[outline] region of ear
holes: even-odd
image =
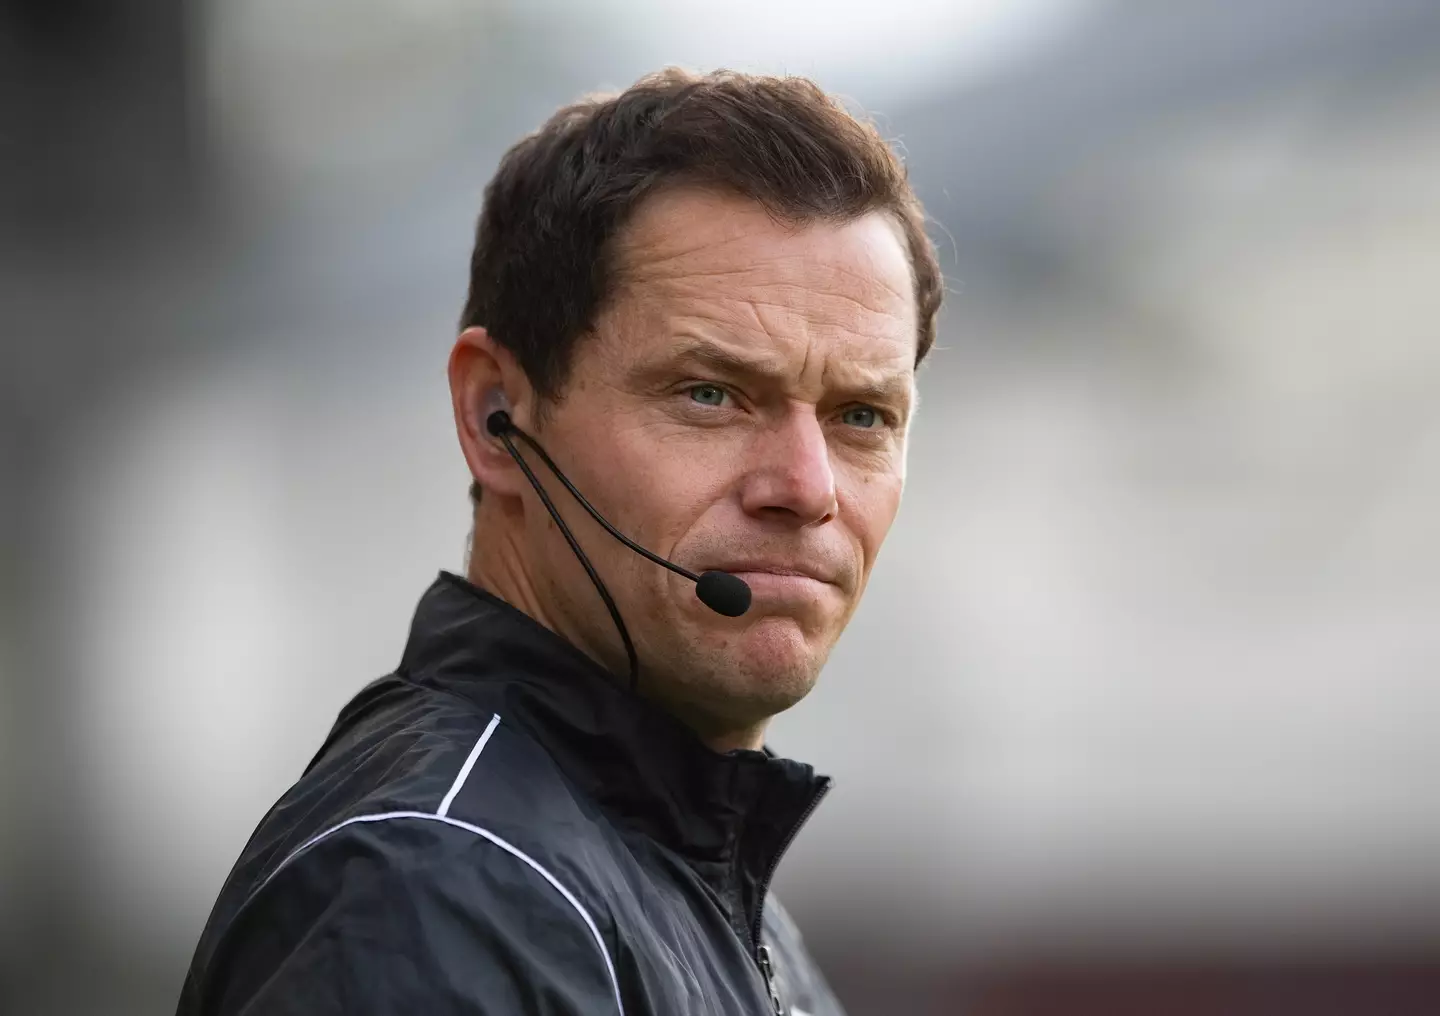
[[[489,434],[485,420],[487,403],[493,405],[496,394],[501,392],[512,408],[511,413],[517,424],[524,425],[533,397],[529,384],[513,355],[493,340],[483,327],[465,329],[458,337],[449,358],[448,371],[454,416],[461,448],[472,476],[487,493],[519,495],[528,485],[501,440]]]

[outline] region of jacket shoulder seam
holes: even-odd
[[[294,860],[334,834],[352,825],[404,820],[435,822],[466,831],[489,842],[523,863],[539,875],[575,910],[590,933],[601,956],[611,985],[617,1012],[624,1016],[624,1008],[616,968],[597,925],[590,913],[572,891],[545,867],[524,851],[490,830],[446,814],[405,810],[400,810],[354,816],[324,830],[291,852],[260,884],[250,897],[257,897],[271,881]]]
[[[495,713],[473,747],[436,811],[436,816],[442,818],[447,817],[453,803],[463,787],[481,753],[484,749],[501,720],[499,713]]]

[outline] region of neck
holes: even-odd
[[[471,551],[466,571],[466,579],[517,608],[577,648],[613,674],[624,675],[628,663],[614,631],[602,650],[593,640],[580,637],[548,605],[538,589],[511,521],[498,512],[488,511],[483,503],[476,508]],[[700,740],[714,751],[724,753],[739,749],[761,750],[768,719],[755,723],[730,723],[689,702],[671,700],[665,689],[684,690],[648,668],[641,648],[638,693],[656,702],[695,731]],[[643,643],[640,632],[632,631],[639,650]],[[609,652],[609,642],[614,642],[614,652]]]
[[[721,730],[708,735],[697,730],[701,740],[712,750],[722,754],[737,750],[760,751],[763,747],[766,724],[762,724],[733,730]]]
[[[478,505],[474,515],[471,547],[466,570],[466,579],[507,602],[568,641],[574,642],[542,608],[542,598],[538,595],[528,569],[524,565],[524,555],[516,538],[516,530],[505,517]],[[587,655],[595,656],[586,649]]]

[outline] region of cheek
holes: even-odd
[[[631,433],[619,435],[603,455],[604,468],[611,474],[608,482],[615,490],[620,508],[655,539],[678,538],[706,509],[722,497],[737,469],[738,457],[734,442],[718,441],[712,433],[709,440],[685,440],[693,435],[657,433],[643,427]]]
[[[861,547],[867,571],[874,560],[899,510],[904,483],[903,466],[893,472],[866,472],[855,476],[841,488],[841,506],[842,516]]]

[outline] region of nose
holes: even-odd
[[[838,498],[829,450],[823,429],[812,408],[796,410],[758,436],[751,448],[752,460],[747,471],[741,495],[743,509],[752,516],[796,528],[814,527],[832,521],[838,513]]]

